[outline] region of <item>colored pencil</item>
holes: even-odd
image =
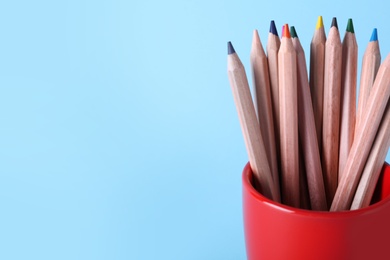
[[[388,102],[381,122],[367,161],[364,167],[364,169],[351,205],[351,210],[357,209],[369,206],[383,166],[390,144],[390,102]]]
[[[365,52],[363,56],[361,73],[360,82],[360,87],[358,99],[358,105],[356,115],[356,124],[355,129],[357,129],[362,116],[363,110],[366,105],[369,94],[377,73],[381,61],[381,57],[378,39],[377,33],[377,29],[374,28],[369,42],[366,48]]]
[[[338,180],[338,161],[339,139],[340,111],[340,100],[342,53],[342,46],[338,29],[336,18],[333,18],[331,26],[326,43],[325,56],[324,79],[323,121],[322,136],[322,166],[328,206],[332,201],[337,188]]]
[[[323,109],[323,99],[324,77],[325,48],[326,41],[326,37],[323,22],[322,16],[319,16],[317,22],[316,27],[310,46],[310,84],[311,96],[313,105],[313,109],[316,127],[318,144],[321,154],[322,138],[322,131]]]
[[[267,156],[274,182],[275,191],[277,196],[276,200],[280,201],[279,177],[277,159],[275,141],[275,135],[273,119],[271,95],[267,57],[266,56],[257,30],[254,30],[253,34],[252,47],[250,57],[255,106],[260,126],[261,133],[262,135]]]
[[[258,31],[254,29],[250,57],[250,64],[252,80],[252,89],[250,89],[244,67],[232,44],[228,41],[227,72],[253,176],[252,183],[255,189],[270,199],[293,207],[318,211],[334,211],[353,210],[366,207],[370,204],[390,146],[390,53],[382,63],[376,27],[372,32],[371,37],[363,56],[358,98],[356,94],[358,59],[358,47],[353,22],[349,18],[343,39],[341,40],[336,17],[333,18],[327,37],[325,31],[322,16],[319,16],[310,44],[310,70],[308,71],[303,47],[294,27],[283,26],[280,39],[276,30],[275,21],[271,21],[266,48],[263,47]]]
[[[235,51],[231,42],[228,42],[228,50],[227,67],[228,75],[241,127],[249,159],[249,162],[254,175],[254,184],[262,193],[262,194],[271,199],[276,200],[277,196],[275,195],[274,184],[269,165],[260,129],[250,91],[245,69],[240,59]]]
[[[279,117],[280,119],[279,110],[279,94],[278,71],[278,54],[280,46],[280,41],[276,27],[273,19],[270,23],[270,28],[268,36],[268,40],[266,45],[266,49],[269,69],[269,74],[271,90],[272,108],[274,119],[275,141],[276,150],[277,156],[277,163],[280,168],[280,126]]]
[[[354,138],[356,114],[356,93],[357,71],[358,45],[357,44],[352,19],[349,19],[348,22],[342,45],[342,68],[341,101],[340,137],[339,152],[339,170],[338,181],[342,178],[344,167]]]
[[[281,163],[281,172],[282,202],[287,205],[298,207],[300,206],[299,183],[299,153],[298,130],[298,121],[297,117],[298,113],[297,100],[297,79],[296,56],[288,26],[286,23],[283,30],[281,43],[278,55],[278,68],[279,90],[280,124],[280,141]]]
[[[340,211],[349,209],[365,164],[375,137],[390,95],[390,56],[389,54],[380,66],[365,108],[353,143],[344,169],[344,172],[338,187],[331,206],[331,211]]]
[[[307,180],[311,206],[312,210],[327,210],[327,205],[323,178],[317,137],[311,96],[310,93],[310,86],[309,86],[305,55],[304,51],[294,27],[292,25],[291,32],[292,42],[296,52],[297,62],[297,69],[298,119],[299,136],[302,149],[302,155],[304,158],[306,176]]]

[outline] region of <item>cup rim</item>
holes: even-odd
[[[345,217],[354,217],[363,215],[367,214],[371,214],[376,211],[380,211],[383,206],[390,203],[390,196],[387,197],[373,204],[363,208],[354,210],[338,211],[339,212],[321,211],[302,209],[293,207],[274,201],[264,196],[255,189],[251,183],[251,179],[253,175],[249,161],[245,166],[242,174],[243,188],[257,201],[268,207],[278,211],[282,211],[286,213],[291,214],[310,217],[336,218]],[[384,163],[389,166],[386,162]]]

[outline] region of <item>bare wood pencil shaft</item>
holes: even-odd
[[[351,206],[351,210],[365,207],[369,205],[371,201],[378,180],[390,145],[390,102],[388,102],[380,125],[372,147],[368,158],[366,163],[360,180]]]
[[[269,33],[267,45],[266,45],[268,65],[269,67],[270,83],[271,91],[272,109],[274,118],[275,140],[275,144],[276,148],[278,165],[280,165],[280,128],[279,97],[278,61],[278,54],[280,46],[280,39],[275,34]]]
[[[297,65],[298,99],[298,121],[299,133],[304,161],[310,199],[311,207],[314,210],[327,210],[328,206],[327,205],[322,170],[315,123],[309,83],[308,78],[304,51],[298,38],[296,37],[292,39],[297,57]]]
[[[228,75],[234,98],[246,147],[248,154],[250,164],[255,177],[255,184],[259,186],[263,194],[267,197],[273,199],[275,198],[273,189],[274,185],[264,146],[263,139],[261,135],[260,128],[256,115],[244,67],[241,62],[237,54],[235,52],[228,55]]]
[[[299,154],[297,110],[297,81],[296,58],[296,54],[291,39],[292,38],[282,37],[281,45],[278,56],[279,86],[280,124],[280,139],[281,161],[281,172],[282,200],[285,204],[296,207],[300,207],[299,182]]]
[[[280,192],[279,177],[275,141],[275,137],[274,122],[272,110],[271,92],[269,79],[268,62],[258,34],[257,30],[254,30],[253,35],[252,47],[250,57],[252,75],[253,87],[255,99],[255,106],[257,113],[261,131],[267,156],[274,182],[275,191],[277,196],[276,200],[280,202]]]
[[[324,28],[323,26],[316,30],[311,42],[310,49],[310,87],[313,106],[313,109],[316,127],[317,137],[320,151],[321,153],[322,139],[322,131],[323,109],[323,102],[324,80],[325,49],[326,38]]]
[[[358,99],[358,105],[356,115],[356,120],[355,133],[360,121],[369,96],[370,91],[375,79],[378,69],[380,65],[381,57],[378,41],[370,41],[367,47],[363,56],[361,73],[360,82],[359,94]]]
[[[338,187],[331,206],[331,211],[349,210],[358,182],[360,178],[369,153],[380,123],[390,95],[390,58],[389,54],[380,67],[372,89],[358,129],[345,166],[343,175]]]
[[[355,129],[356,109],[356,91],[358,47],[356,41],[355,34],[350,32],[346,32],[342,45],[343,46],[342,53],[342,66],[341,107],[340,133],[339,156],[339,171],[338,180],[341,180],[344,167],[348,157],[349,152],[353,142]]]
[[[324,80],[324,92],[323,115],[322,142],[322,166],[324,178],[326,195],[328,204],[332,202],[335,193],[337,188],[338,176],[338,161],[339,139],[340,111],[340,91],[341,83],[342,47],[338,30],[336,27],[331,27],[326,44],[325,57]]]

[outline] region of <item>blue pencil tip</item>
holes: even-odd
[[[229,40],[228,45],[228,55],[236,53],[235,52],[235,51],[231,42]]]
[[[370,41],[377,41],[378,39],[377,32],[377,28],[374,28],[371,36]]]
[[[270,30],[269,32],[277,36],[278,36],[278,34],[274,20],[272,20],[270,26]]]

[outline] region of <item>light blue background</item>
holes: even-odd
[[[332,17],[337,16],[342,37],[349,17],[353,18],[359,47],[359,63],[373,28],[377,26],[383,59],[389,52],[388,5],[366,0],[364,5],[353,1],[243,1],[134,1],[3,1],[0,5],[0,259],[141,259],[245,259],[241,206],[241,170],[248,160],[226,72],[226,42],[231,40],[248,71],[252,29],[258,29],[264,45],[267,38],[270,20],[275,19],[279,32],[284,23],[294,25],[307,54],[318,15],[323,15],[327,34]]]

